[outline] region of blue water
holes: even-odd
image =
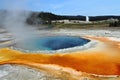
[[[70,48],[77,46],[82,46],[87,43],[91,41],[83,38],[77,37],[60,36],[53,36],[49,37],[51,36],[47,37],[33,38],[28,40],[24,40],[23,43],[20,43],[19,48],[23,48],[22,49],[35,51],[36,50],[57,50],[61,49]]]

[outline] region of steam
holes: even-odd
[[[6,3],[7,9],[6,8],[7,12],[7,16],[6,14],[3,24],[4,28],[6,28],[11,34],[12,32],[12,34],[16,41],[25,39],[35,36],[35,29],[26,23],[26,19],[28,18],[31,13],[29,11],[25,11],[25,10],[27,3],[28,0],[12,0],[12,2],[8,3],[10,4]]]
[[[89,22],[89,16],[86,16],[86,22]]]

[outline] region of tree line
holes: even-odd
[[[85,21],[86,19],[86,17],[84,16],[79,15],[77,16],[73,16],[61,15],[57,15],[52,13],[46,12],[44,12],[36,13],[34,11],[28,19],[28,23],[29,21],[30,23],[35,19],[41,19],[41,22],[44,22],[42,23],[47,22],[49,24],[51,24],[51,21],[54,20],[78,20]],[[33,23],[34,23],[34,22],[33,21]]]
[[[92,21],[99,21],[111,19],[116,19],[120,20],[120,16],[116,16],[112,15],[113,16],[89,16],[89,20]]]

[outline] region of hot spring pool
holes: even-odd
[[[14,46],[20,49],[28,50],[33,51],[38,51],[43,50],[41,51],[45,50],[50,51],[63,49],[72,48],[78,46],[82,46],[88,43],[89,41],[90,43],[90,40],[79,37],[65,36],[49,36],[45,37],[33,38],[22,41],[17,44],[19,45]]]

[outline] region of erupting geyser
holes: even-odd
[[[86,22],[89,22],[89,16],[86,16]]]

